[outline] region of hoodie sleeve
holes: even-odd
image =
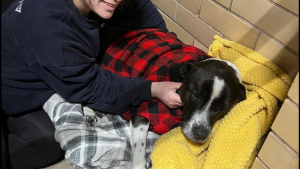
[[[40,64],[36,64],[32,67],[38,75],[46,81],[46,83],[50,85],[52,89],[64,98],[69,102],[80,103],[94,109],[105,112],[114,113],[124,112],[130,108],[140,105],[143,101],[152,101],[151,92],[151,81],[146,81],[142,79],[118,77],[120,76],[114,74],[108,70],[102,70],[98,64],[86,64],[70,66],[41,66]]]

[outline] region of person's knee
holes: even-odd
[[[45,167],[55,163],[63,159],[64,157],[64,152],[60,147],[60,143],[56,142],[53,135],[40,135],[41,137],[31,138],[31,140],[26,143],[25,142],[23,147],[18,149],[13,152],[10,151],[10,158],[11,164],[13,169],[27,169]],[[18,140],[20,142],[25,141],[17,137],[13,136],[12,136],[10,141],[14,140]]]
[[[54,139],[54,133],[55,131],[54,126],[48,116],[45,112],[35,112],[33,113],[18,117],[9,117],[7,124],[9,132],[8,141],[10,158],[13,168],[37,168],[49,165],[54,163],[63,158],[64,152],[61,148],[59,143]]]
[[[53,139],[54,135],[55,129],[53,124],[45,111],[41,110],[34,112],[15,117],[9,117],[7,121],[8,131],[9,129],[9,134],[16,136],[17,137],[12,137],[22,145],[19,146],[28,146],[29,148],[33,148],[37,146],[42,143],[41,142],[42,140],[50,142],[55,142],[54,137]],[[11,147],[14,149],[18,149],[18,147]]]
[[[9,118],[8,123],[9,137],[8,135],[10,148],[9,150],[11,154],[12,153],[19,150],[20,149],[24,149],[25,147],[29,148],[33,148],[40,144],[42,137],[43,137],[41,132],[36,125],[29,121],[22,119],[10,119]]]

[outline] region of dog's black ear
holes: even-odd
[[[180,69],[180,73],[183,78],[192,68],[194,66],[194,62],[183,62],[181,68]]]
[[[240,83],[239,82],[240,91],[241,91],[240,95],[240,99],[239,102],[242,101],[246,99],[246,89],[244,85]]]

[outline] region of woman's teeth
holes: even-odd
[[[105,4],[111,7],[113,6],[113,5],[103,1]]]

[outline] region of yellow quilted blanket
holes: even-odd
[[[208,54],[214,57],[229,61],[237,65],[241,73],[242,80],[247,92],[247,99],[234,106],[226,116],[214,125],[211,137],[206,143],[201,145],[193,143],[185,138],[181,131],[180,126],[161,136],[155,144],[151,157],[152,163],[152,169],[237,169],[250,168],[254,159],[257,155],[259,149],[277,113],[279,101],[283,101],[287,97],[287,93],[293,80],[278,67],[261,55],[250,49],[235,42],[223,39],[214,35],[215,40],[210,46]]]

